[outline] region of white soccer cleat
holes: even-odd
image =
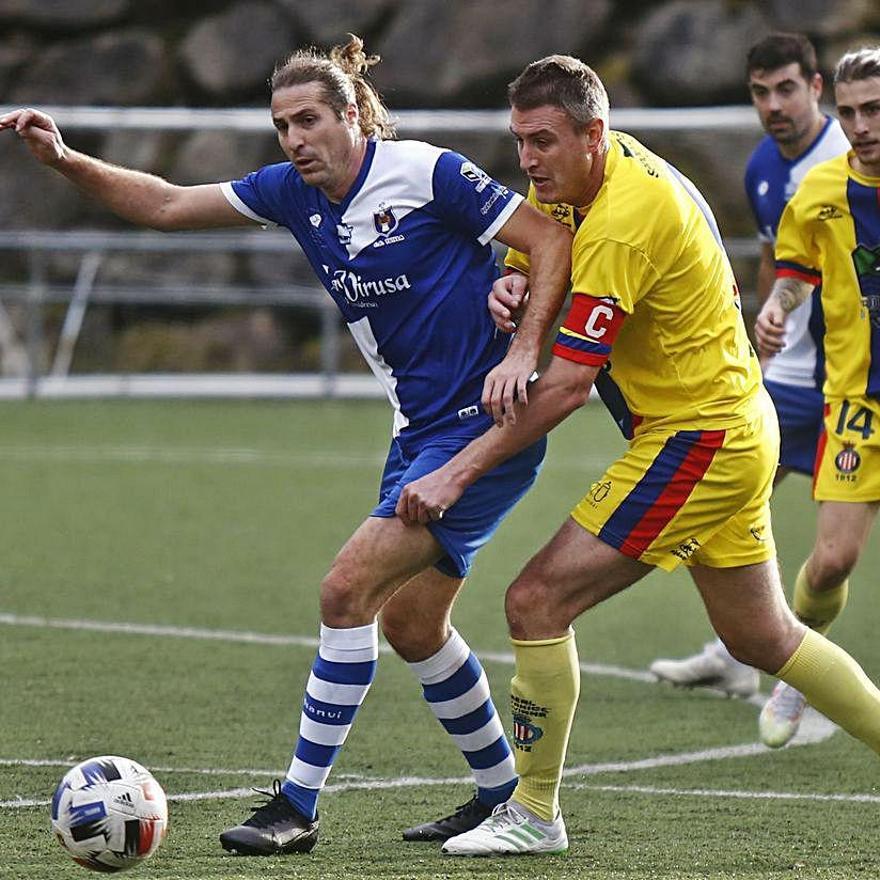
[[[511,800],[497,806],[489,817],[472,830],[448,839],[441,848],[443,854],[469,856],[554,854],[564,853],[569,848],[565,826],[560,813],[553,822],[542,821],[523,806]]]
[[[758,692],[760,680],[758,671],[736,660],[727,650],[721,642],[716,640],[705,645],[702,652],[680,660],[666,659],[654,660],[648,670],[660,680],[684,687],[705,687],[720,690],[732,696],[747,698]]]
[[[767,746],[773,748],[780,748],[790,741],[797,732],[806,706],[806,701],[801,692],[779,680],[759,715],[759,732],[761,741]]]

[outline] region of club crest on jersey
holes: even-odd
[[[318,213],[310,215],[309,220],[312,226],[317,229],[320,225],[322,221],[322,216]]]
[[[398,220],[393,211],[385,202],[379,204],[378,209],[373,215],[375,230],[381,235],[387,235],[394,231],[398,225]]]
[[[850,474],[856,471],[862,462],[859,454],[854,448],[853,444],[844,444],[843,449],[839,452],[835,458],[835,466],[840,473],[846,474]]]
[[[559,203],[554,205],[551,214],[552,218],[558,222],[567,225],[571,215],[571,208],[567,205]]]
[[[353,232],[353,226],[343,223],[339,223],[336,228],[337,236],[340,244],[347,245],[351,243]]]

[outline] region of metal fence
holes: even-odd
[[[23,363],[16,378],[0,378],[0,398],[86,396],[259,396],[286,397],[381,396],[381,389],[370,374],[344,373],[340,368],[342,323],[334,304],[319,285],[248,286],[208,284],[158,287],[101,282],[99,269],[111,253],[288,253],[296,246],[288,233],[250,230],[192,233],[15,230],[0,232],[0,252],[25,254],[28,275],[22,283],[0,283],[0,348],[21,350]],[[71,374],[70,368],[86,312],[92,304],[137,304],[187,307],[207,305],[306,309],[320,316],[320,371],[306,374]],[[217,129],[266,132],[269,124],[267,111],[258,109],[122,108],[58,107],[42,107],[54,117],[62,128],[85,130],[158,130]],[[616,127],[633,130],[756,129],[755,112],[749,107],[616,110],[613,121]],[[409,133],[460,132],[500,134],[507,130],[508,113],[500,111],[404,111],[397,114],[399,128]],[[46,307],[66,303],[66,313],[48,371],[42,367],[47,342],[43,332]],[[72,284],[50,283],[48,265],[53,254],[75,253],[79,266]],[[751,239],[730,239],[726,244],[732,258],[752,258],[758,255],[757,243]],[[17,304],[25,313],[23,343],[19,343],[4,304]]]

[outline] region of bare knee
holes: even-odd
[[[416,614],[408,604],[401,602],[396,602],[392,599],[383,607],[379,618],[382,631],[387,641],[399,656],[408,662],[417,662],[432,656],[444,645],[449,636],[450,630],[448,615],[442,612],[428,619],[423,615]]]
[[[831,547],[821,544],[814,549],[807,566],[808,584],[813,591],[819,592],[837,587],[850,575],[859,558],[859,546],[846,544]]]
[[[556,637],[564,633],[571,622],[559,597],[551,585],[545,580],[530,576],[528,569],[508,588],[505,599],[505,610],[511,635],[516,639],[531,640]]]
[[[765,626],[744,628],[718,634],[731,655],[740,662],[771,674],[776,674],[794,653],[802,641],[805,629],[792,614],[787,614],[775,621],[768,621]]]
[[[327,626],[344,628],[362,625],[371,622],[379,609],[374,606],[370,592],[345,563],[337,559],[323,580],[320,587],[320,601],[321,619]]]

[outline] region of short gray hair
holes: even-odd
[[[848,83],[875,77],[880,78],[880,46],[866,47],[848,52],[842,56],[835,67],[833,79],[834,84],[842,82]]]
[[[531,63],[522,72],[508,87],[508,97],[511,107],[520,110],[528,110],[547,105],[558,107],[564,111],[577,126],[585,127],[594,119],[601,119],[604,124],[604,145],[608,144],[609,118],[609,101],[607,92],[600,78],[587,64],[571,56],[555,54]]]

